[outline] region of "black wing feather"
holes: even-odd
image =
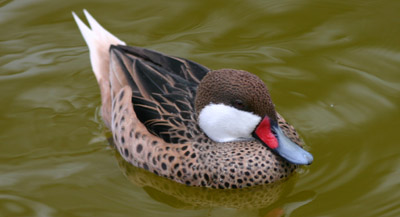
[[[181,143],[185,142],[192,137],[190,132],[198,129],[196,121],[194,103],[197,86],[201,80],[209,71],[206,67],[191,61],[181,58],[167,56],[157,52],[142,48],[117,45],[119,46],[111,46],[110,50],[117,58],[119,64],[123,64],[124,73],[133,92],[132,101],[134,110],[138,118],[147,128],[150,132],[162,138],[167,142],[172,143]],[[187,133],[183,135],[177,132],[182,132],[182,129],[186,129]]]

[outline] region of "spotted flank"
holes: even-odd
[[[276,112],[267,88],[257,76],[246,71],[230,69],[211,70],[201,65],[186,59],[170,56],[144,48],[128,46],[103,28],[88,12],[84,11],[91,26],[87,26],[73,13],[76,22],[89,48],[92,66],[100,87],[102,102],[102,117],[107,126],[112,132],[116,148],[124,159],[133,165],[174,181],[191,186],[200,186],[224,189],[229,188],[237,188],[272,183],[290,176],[300,164],[311,164],[313,159],[311,154],[301,148],[303,144],[295,130]]]

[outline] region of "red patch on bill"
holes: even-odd
[[[267,115],[265,117],[257,127],[257,128],[255,131],[255,133],[259,138],[262,141],[270,148],[272,149],[276,149],[279,145],[277,139],[273,133],[271,131],[271,125],[270,120]]]

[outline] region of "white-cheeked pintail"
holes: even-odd
[[[143,48],[128,46],[103,28],[85,9],[84,11],[90,27],[86,25],[73,13],[76,22],[89,48],[92,67],[101,91],[102,105],[102,116],[106,125],[112,132],[116,147],[125,160],[136,166],[162,176],[190,186],[203,186],[217,188],[238,188],[274,182],[289,176],[299,165],[312,163],[313,156],[302,148],[302,142],[295,129],[284,120],[276,111],[268,90],[264,83],[255,75],[243,70],[227,69],[211,70],[197,63],[182,58],[174,57]]]

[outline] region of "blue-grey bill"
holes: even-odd
[[[294,164],[303,165],[308,165],[312,163],[313,161],[313,156],[308,152],[295,143],[293,142],[287,137],[285,135],[278,125],[274,125],[273,127],[272,125],[273,131],[274,131],[278,141],[278,147],[273,150],[282,157],[288,161]]]

